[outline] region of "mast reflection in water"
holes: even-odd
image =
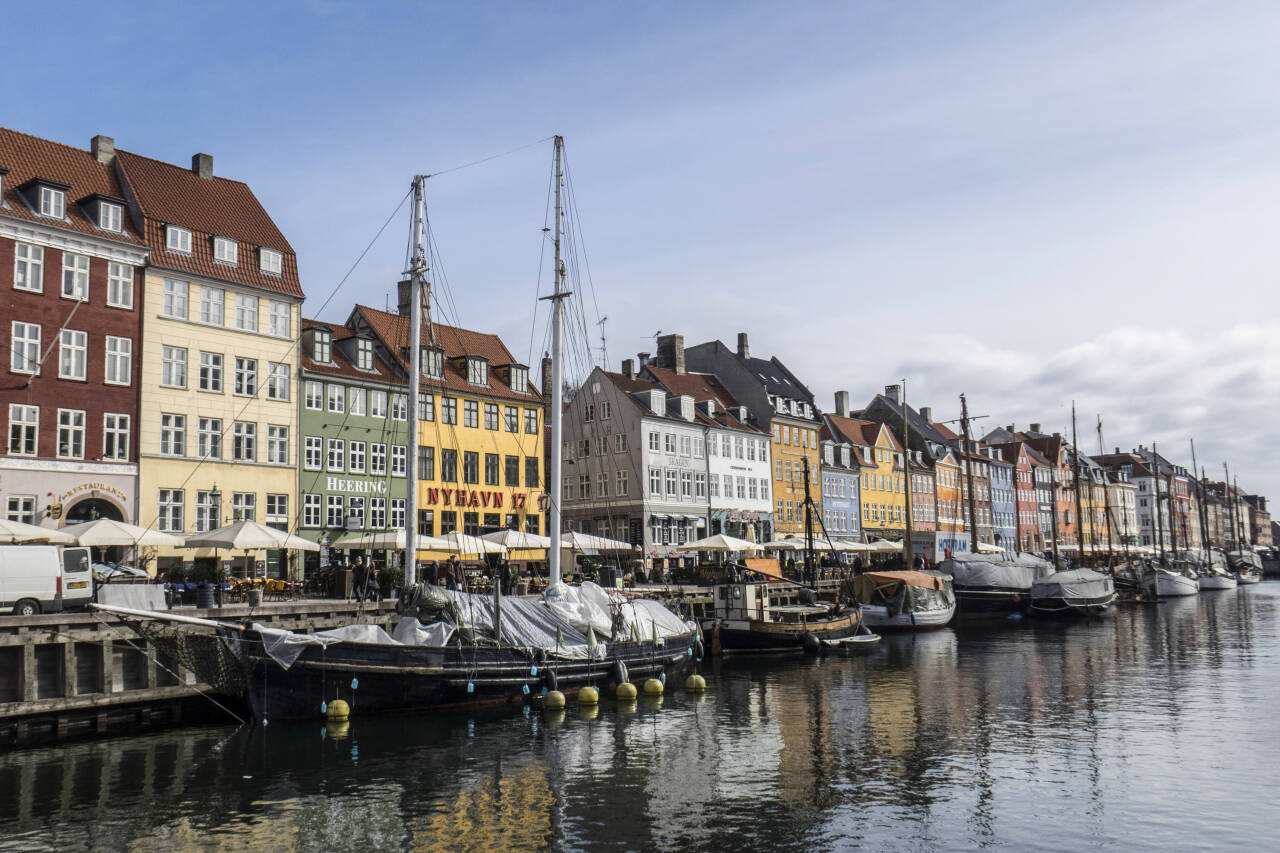
[[[1269,733],[1270,714],[1280,705],[1280,583],[1268,583],[1130,610],[1094,623],[975,628],[889,637],[867,657],[733,662],[708,671],[711,690],[702,700],[675,690],[661,700],[584,711],[356,717],[348,725],[296,724],[257,729],[201,728],[0,754],[0,850],[105,849],[574,849],[960,849],[984,846],[1055,849],[1102,845],[1156,850],[1266,846],[1274,831],[1271,801],[1280,786],[1280,752]]]

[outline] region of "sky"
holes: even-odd
[[[1280,303],[1275,286],[1280,216],[1280,6],[1273,3],[687,3],[618,4],[262,2],[251,4],[24,4],[5,13],[11,56],[0,72],[6,126],[77,146],[104,132],[124,149],[185,165],[197,151],[213,154],[215,173],[248,182],[298,252],[309,315],[341,322],[354,304],[392,306],[410,232],[405,196],[413,174],[426,173],[439,320],[500,334],[517,357],[535,365],[545,345],[549,263],[545,236],[552,134],[564,135],[573,193],[579,275],[576,373],[603,350],[610,366],[653,347],[656,332],[683,334],[687,345],[748,331],[754,355],[778,355],[830,411],[834,390],[849,390],[856,408],[887,384],[906,378],[910,402],[955,418],[963,391],[983,430],[1011,423],[1069,432],[1072,399],[1080,414],[1082,448],[1097,450],[1099,414],[1106,448],[1151,445],[1189,467],[1189,439],[1212,476],[1228,460],[1244,489],[1280,497],[1280,447],[1269,439],[1280,414]]]

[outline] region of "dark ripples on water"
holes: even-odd
[[[1275,797],[1280,781],[1272,718],[1280,704],[1280,664],[1277,660],[1280,583],[1270,583],[1127,611],[1092,624],[978,627],[893,637],[866,658],[735,662],[713,668],[703,701],[673,690],[659,706],[642,701],[630,712],[606,700],[596,714],[491,713],[468,716],[421,715],[355,719],[340,738],[320,723],[174,731],[0,755],[0,850],[254,850],[650,849],[944,849],[1147,850],[1272,849],[1277,843]]]

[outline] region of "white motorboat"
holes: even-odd
[[[1149,594],[1154,590],[1155,596],[1160,598],[1198,595],[1199,589],[1198,578],[1194,575],[1179,571],[1160,568],[1152,571],[1143,576],[1142,583],[1143,591]]]

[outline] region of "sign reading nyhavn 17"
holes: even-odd
[[[427,488],[426,504],[441,504],[445,506],[504,508],[505,495],[500,491]],[[511,498],[511,509],[523,509],[527,507],[528,493],[512,493]]]

